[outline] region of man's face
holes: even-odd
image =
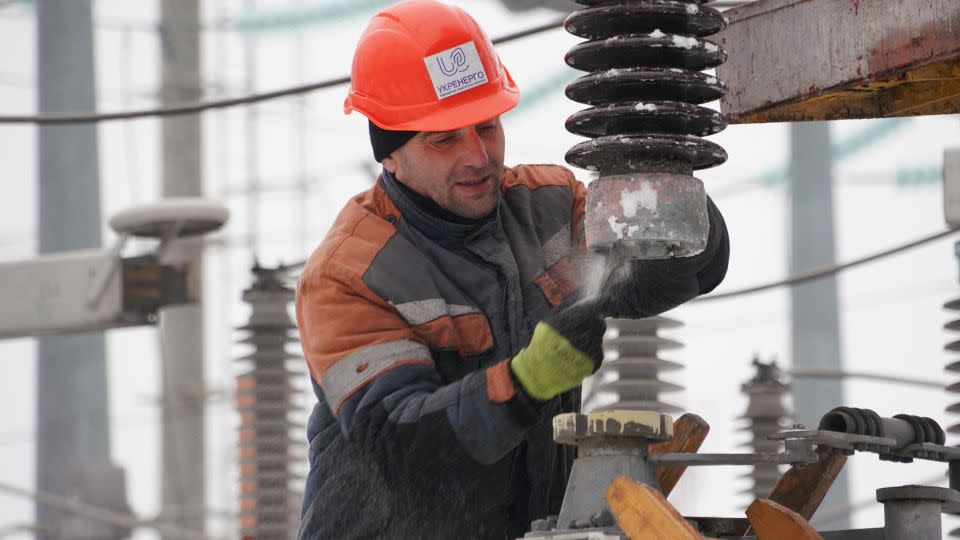
[[[383,165],[402,183],[419,194],[430,198],[442,208],[458,216],[469,219],[478,219],[489,215],[498,204],[503,165],[505,140],[499,117],[476,125],[452,131],[419,133],[399,149],[382,161]]]

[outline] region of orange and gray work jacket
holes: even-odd
[[[578,280],[571,255],[580,250],[586,189],[565,167],[540,165],[504,169],[499,207],[490,217],[468,225],[444,219],[423,204],[423,200],[384,171],[375,187],[356,196],[343,209],[320,247],[313,253],[297,285],[296,312],[302,344],[318,400],[308,426],[310,468],[303,506],[300,538],[520,538],[529,528],[531,521],[559,511],[573,452],[552,442],[550,420],[555,413],[574,410],[579,398],[574,391],[541,404],[526,395],[511,374],[509,359],[527,344],[537,323],[556,305],[572,303]]]

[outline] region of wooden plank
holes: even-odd
[[[756,533],[759,540],[780,540],[784,539],[797,540],[823,540],[816,530],[801,516],[785,507],[766,499],[757,499],[747,508],[746,513],[753,529]]]
[[[846,460],[846,455],[829,449],[818,447],[817,451],[819,462],[800,466],[793,466],[781,477],[770,494],[769,499],[800,515],[804,520],[810,520],[835,480],[842,470]]]
[[[663,453],[675,453],[680,452],[693,453],[697,452],[709,432],[710,426],[704,419],[697,415],[687,413],[675,420],[673,428],[673,437],[666,441],[649,445],[650,454]],[[655,470],[664,496],[668,496],[686,470],[686,466],[660,466]]]
[[[656,489],[622,476],[615,479],[608,488],[606,495],[608,503],[621,529],[633,540],[704,540],[704,538]]]

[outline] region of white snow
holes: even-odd
[[[654,29],[649,35],[650,37],[657,38],[665,37],[667,35],[658,29]]]
[[[623,238],[624,230],[628,224],[626,223],[618,223],[616,216],[611,215],[608,220],[609,225],[613,231],[617,236],[618,240]]]
[[[672,35],[671,38],[675,46],[686,49],[691,49],[697,46],[700,42],[696,38],[688,37],[677,35]]]
[[[699,11],[699,6],[696,4],[692,3],[687,5],[686,9],[687,13],[693,15],[693,14],[697,14]]]
[[[649,182],[641,182],[640,189],[636,191],[631,191],[624,189],[621,193],[621,199],[620,203],[623,210],[623,217],[630,218],[636,216],[638,207],[640,207],[656,213],[658,204],[657,196],[657,192],[650,186]]]
[[[705,42],[704,44],[704,48],[709,52],[716,52],[720,49],[719,48],[718,46],[714,44],[709,42]]]
[[[653,104],[644,103],[639,101],[634,107],[635,110],[642,111],[657,111],[657,106]]]

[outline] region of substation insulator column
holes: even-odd
[[[741,430],[750,434],[750,439],[744,446],[750,447],[754,453],[775,453],[783,451],[783,441],[769,440],[768,436],[790,426],[788,421],[792,415],[785,405],[785,398],[791,388],[783,381],[782,374],[775,361],[767,364],[755,358],[752,365],[756,368],[755,376],[742,385],[741,389],[748,397],[748,404],[746,412],[741,418],[747,421],[747,425]],[[743,492],[752,495],[751,499],[768,497],[782,473],[779,466],[774,464],[760,464],[754,466],[752,471],[743,477],[751,480],[753,486]]]
[[[587,7],[571,14],[564,23],[567,32],[588,39],[569,50],[565,57],[567,65],[590,73],[568,84],[565,94],[572,100],[592,106],[567,118],[567,131],[592,138],[571,148],[565,156],[569,164],[599,173],[599,178],[590,184],[585,225],[587,245],[595,251],[606,252],[619,240],[633,258],[659,258],[694,255],[704,249],[708,227],[705,193],[702,182],[692,176],[693,171],[722,164],[728,156],[720,146],[701,138],[723,130],[727,124],[721,113],[699,105],[722,97],[726,86],[715,77],[700,71],[720,65],[727,57],[719,45],[703,38],[725,28],[727,21],[723,15],[700,0],[576,0]]]
[[[659,335],[658,330],[681,327],[681,322],[665,317],[654,317],[640,320],[622,319],[607,319],[608,331],[604,338],[605,361],[593,379],[593,394],[596,406],[587,408],[592,411],[623,410],[652,411],[665,414],[679,412],[681,408],[661,400],[661,394],[681,391],[684,387],[660,379],[660,372],[682,370],[682,364],[660,358],[659,351],[683,347],[680,342]]]
[[[953,339],[944,346],[945,350],[951,353],[960,353],[960,331],[960,297],[947,301],[943,307],[947,310],[956,313],[956,318],[945,323],[944,329],[955,334]],[[957,400],[948,405],[945,411],[954,417],[947,429],[947,433],[955,436],[960,433],[960,419],[956,418],[960,413],[960,379],[946,385],[946,391]],[[960,377],[960,358],[947,364],[945,371],[952,376]],[[960,538],[960,528],[951,529],[949,536],[955,538]],[[955,254],[960,262],[960,241],[953,246]]]
[[[302,407],[297,403],[297,395],[303,391],[297,381],[305,379],[303,358],[288,351],[287,346],[299,344],[295,325],[288,312],[289,303],[294,299],[294,291],[284,284],[282,271],[266,269],[256,265],[253,270],[255,278],[252,286],[243,292],[243,299],[252,306],[250,321],[239,329],[247,334],[239,343],[253,346],[253,352],[239,359],[247,368],[236,380],[236,404],[242,422],[239,428],[240,510],[240,533],[243,538],[288,540],[296,535],[301,497],[302,467],[306,460],[302,431],[303,423],[290,418],[296,414],[303,415]]]

